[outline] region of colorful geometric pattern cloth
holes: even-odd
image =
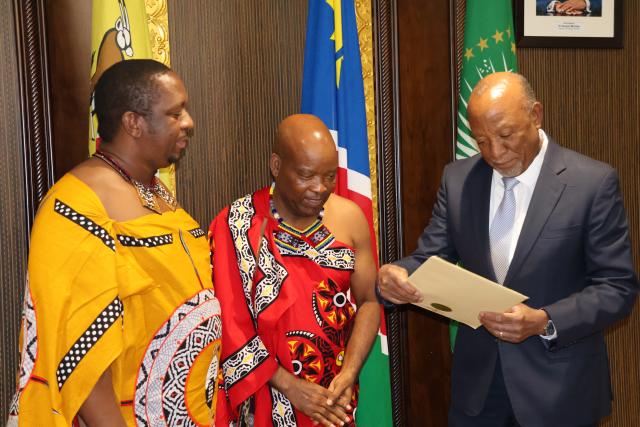
[[[242,425],[252,421],[255,426],[312,426],[311,419],[295,409],[286,396],[268,384],[278,366],[305,380],[327,387],[340,371],[355,312],[347,296],[355,261],[354,249],[336,240],[320,219],[305,230],[296,229],[270,217],[269,189],[265,188],[236,201],[219,214],[211,225],[209,233],[213,256],[214,281],[223,311],[231,314],[223,317],[222,372],[221,390],[218,396],[216,426]],[[356,408],[357,391],[351,405]]]

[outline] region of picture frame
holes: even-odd
[[[562,0],[554,2],[550,0],[515,0],[515,18],[516,41],[518,47],[572,48],[623,48],[623,0],[589,0],[590,9],[582,12],[572,11],[575,15],[564,14],[556,8],[566,0]]]

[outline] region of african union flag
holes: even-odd
[[[302,112],[318,116],[330,129],[338,148],[339,164],[336,193],[352,200],[361,207],[369,223],[374,254],[377,254],[372,210],[370,173],[363,80],[354,4],[354,0],[309,0],[308,24],[305,51],[302,96]],[[385,324],[383,318],[381,329],[360,375],[360,398],[355,421],[361,426],[391,426],[391,408],[388,355]]]
[[[458,122],[456,148],[456,159],[469,157],[478,153],[477,144],[472,136],[467,118],[467,103],[470,95],[477,82],[487,75],[495,72],[506,71],[517,72],[515,36],[513,32],[513,22],[511,0],[467,0],[466,4],[465,27],[462,71],[460,80]]]
[[[467,118],[467,104],[470,95],[477,82],[487,75],[495,72],[506,71],[517,71],[511,0],[466,0],[465,28],[462,71],[460,80],[456,146],[455,153],[457,160],[470,157],[478,153],[478,146],[472,135]],[[452,320],[450,330],[451,349],[454,349],[457,332],[457,322]]]

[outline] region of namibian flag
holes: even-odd
[[[320,118],[330,130],[337,145],[339,154],[339,168],[335,193],[353,201],[361,207],[369,223],[374,256],[377,252],[373,218],[365,104],[362,71],[354,5],[354,0],[309,0],[308,23],[305,52],[302,94],[302,113],[312,114]],[[381,329],[360,375],[360,397],[355,419],[359,426],[391,426],[391,406],[387,341],[383,310],[381,308]]]

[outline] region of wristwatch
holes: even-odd
[[[555,326],[552,320],[550,319],[549,319],[543,331],[543,336],[548,337],[553,336],[556,332]]]

